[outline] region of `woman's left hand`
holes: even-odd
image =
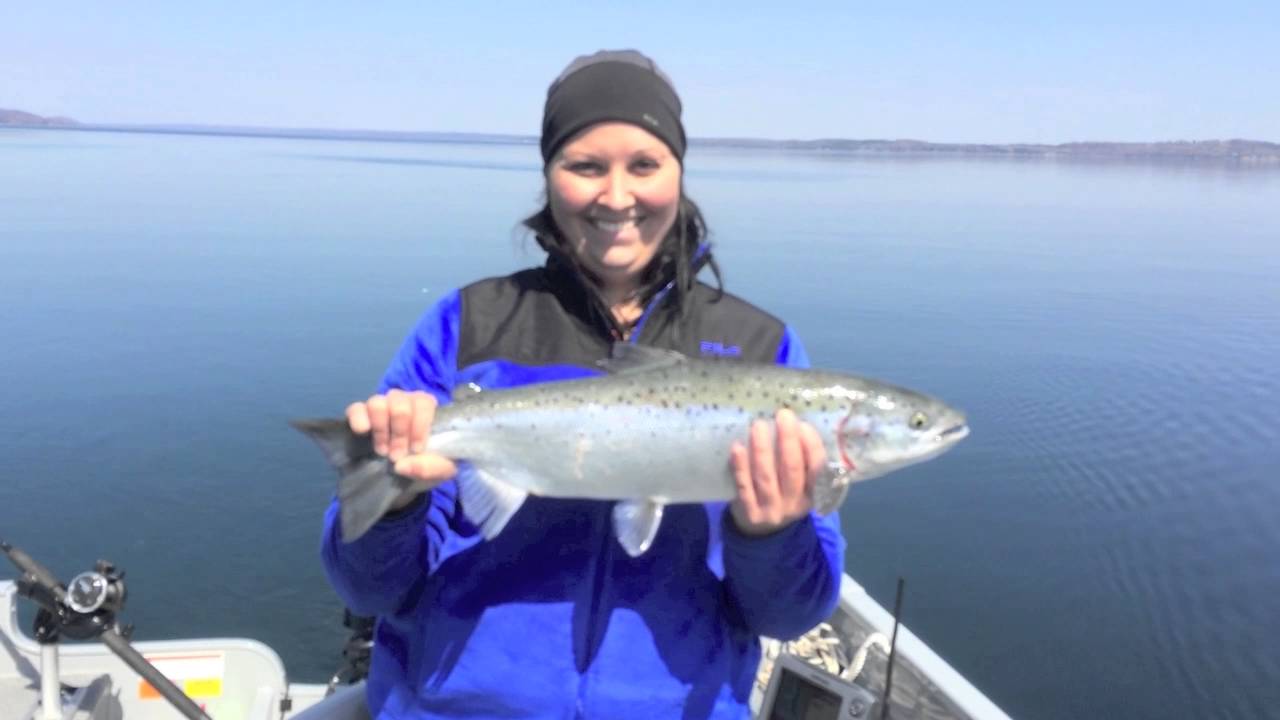
[[[806,516],[812,508],[812,489],[814,480],[826,465],[825,447],[818,432],[810,424],[800,422],[792,410],[782,409],[776,415],[776,442],[767,422],[757,420],[751,426],[749,448],[736,441],[731,450],[731,463],[737,487],[738,496],[731,505],[732,516],[738,529],[749,535],[765,535],[776,531]]]

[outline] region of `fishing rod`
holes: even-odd
[[[62,718],[57,644],[61,636],[76,640],[99,640],[145,680],[188,720],[212,720],[202,709],[130,644],[131,626],[120,627],[115,615],[123,609],[126,595],[123,572],[106,560],[98,560],[93,571],[78,574],[69,585],[63,585],[54,574],[21,550],[1,540],[0,548],[22,574],[17,581],[18,592],[41,607],[35,620],[35,637],[42,650],[41,682],[43,718]]]
[[[896,656],[896,640],[900,623],[905,581],[903,577],[899,576],[897,584],[893,616],[894,623],[887,664],[885,687],[884,687],[881,711],[881,720],[887,720],[889,716],[889,702],[892,685],[894,667]]]

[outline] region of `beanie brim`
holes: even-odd
[[[674,89],[654,68],[641,66],[633,61],[604,59],[580,67],[559,78],[549,90],[545,107],[540,145],[544,162],[549,162],[566,142],[585,129],[602,122],[622,122],[632,124],[649,132],[663,141],[677,158],[683,160],[687,142],[680,117],[681,103]]]

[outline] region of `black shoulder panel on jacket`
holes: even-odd
[[[774,363],[785,331],[782,321],[731,293],[718,294],[711,286],[699,283],[686,301],[690,305],[682,321],[676,324],[672,314],[659,314],[649,319],[640,336],[640,342],[679,351],[690,356],[732,357],[755,362]]]
[[[575,298],[550,286],[545,271],[535,267],[509,276],[478,281],[460,290],[461,312],[457,361],[459,368],[488,360],[503,359],[527,365],[568,364],[590,366],[608,356],[610,341],[592,323],[585,301],[574,303]]]
[[[490,360],[501,359],[533,366],[557,364],[592,366],[608,355],[612,340],[604,323],[592,316],[591,305],[579,288],[566,287],[544,268],[533,268],[503,277],[485,279],[462,288],[458,356],[459,368]],[[682,319],[666,308],[658,308],[645,321],[637,338],[641,344],[676,350],[691,356],[723,356],[773,364],[786,327],[780,320],[727,292],[717,298],[717,290],[700,283],[686,300],[689,306]]]

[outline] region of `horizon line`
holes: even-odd
[[[519,133],[507,133],[441,130],[391,130],[368,128],[342,128],[201,123],[138,123],[84,122],[62,116],[44,116],[9,108],[0,108],[0,113],[12,112],[41,119],[42,123],[0,123],[0,127],[18,127],[64,129],[203,133],[213,134],[280,135],[287,133],[324,134],[358,134],[388,138],[400,137],[404,138],[437,136],[499,140],[522,144],[538,142],[538,136]],[[1280,146],[1280,142],[1241,137],[1192,139],[1184,138],[1157,140],[1071,140],[1052,142],[1003,141],[999,142],[937,141],[906,137],[861,138],[832,136],[806,138],[721,135],[689,136],[690,143],[701,142],[785,143],[808,144],[830,142],[883,143],[907,143],[943,146],[1053,148],[1078,145],[1153,145],[1206,143],[1244,143]]]

